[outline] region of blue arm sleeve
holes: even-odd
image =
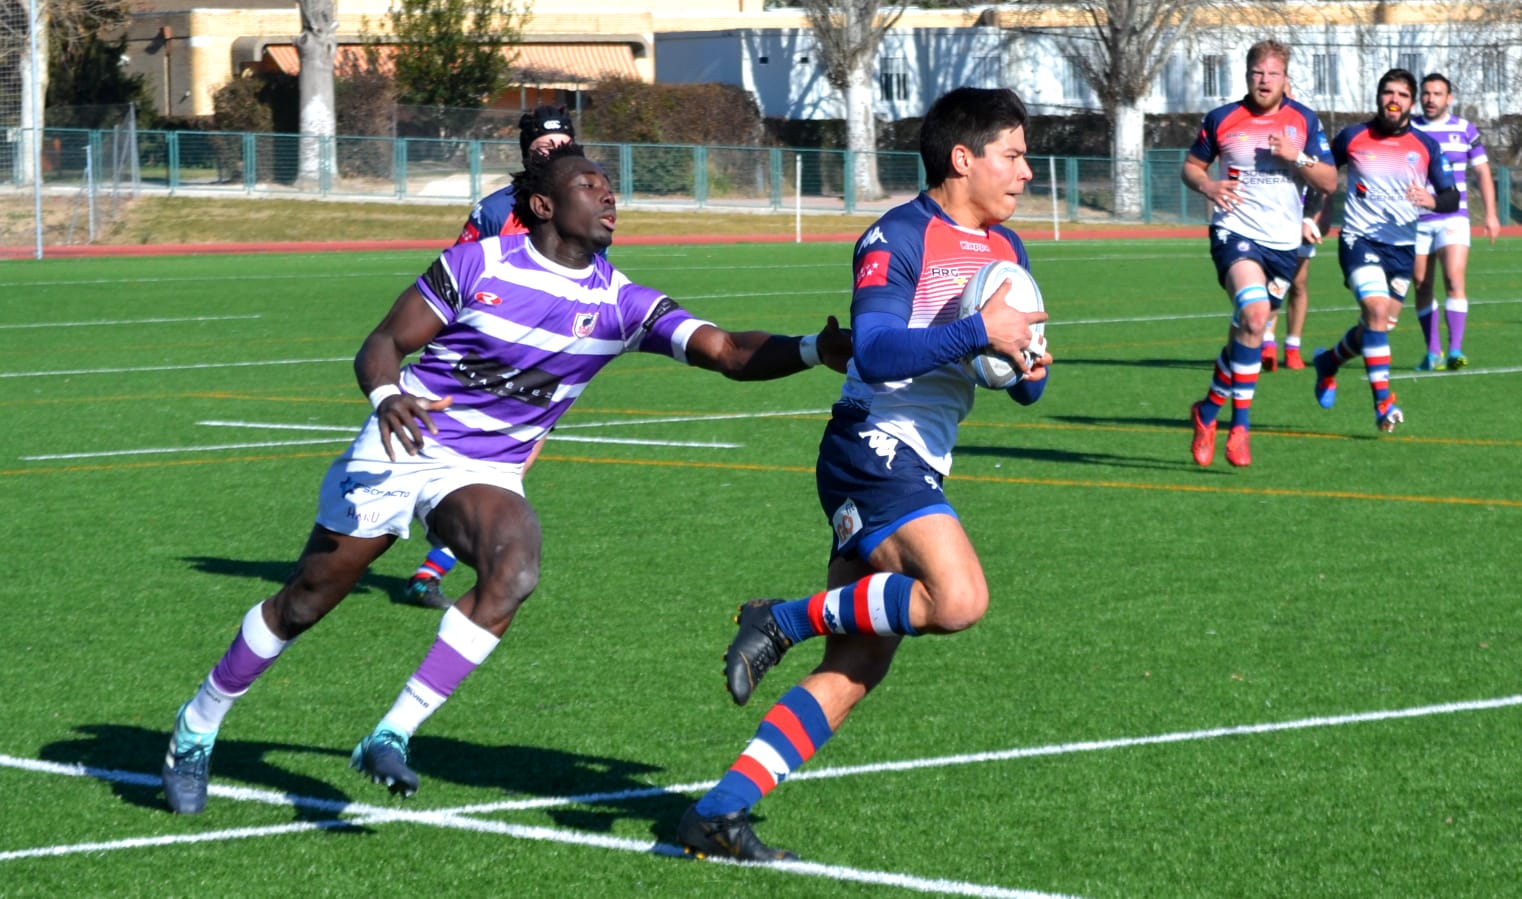
[[[1038,380],[1032,381],[1024,379],[1005,389],[1009,396],[1021,405],[1026,406],[1032,405],[1040,399],[1051,376],[1051,370],[1049,366],[1046,376]]]
[[[908,328],[906,320],[889,312],[864,312],[852,317],[853,358],[858,376],[870,383],[902,380],[922,375],[942,365],[956,361],[987,346],[987,338],[980,316],[976,315],[945,325],[919,329]]]

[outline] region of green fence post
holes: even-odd
[[[168,130],[165,134],[166,140],[166,158],[168,187],[171,194],[176,190],[179,184],[179,157],[178,132]]]
[[[1496,182],[1496,193],[1498,200],[1498,217],[1501,225],[1506,226],[1512,224],[1512,173],[1508,167],[1498,166],[1494,170],[1494,175]]]
[[[469,200],[482,196],[482,186],[481,182],[483,165],[482,154],[482,145],[480,140],[471,140],[468,145],[469,177]]]
[[[394,182],[396,197],[402,200],[406,195],[407,167],[406,138],[394,138]]]
[[[707,146],[698,145],[693,148],[694,177],[693,190],[696,204],[699,209],[704,208],[708,199],[709,183],[707,167]]]
[[[632,151],[632,146],[628,144],[618,144],[619,154],[619,167],[620,185],[622,196],[619,201],[626,204],[631,203],[634,186]]]
[[[1064,161],[1064,177],[1069,221],[1074,222],[1079,221],[1080,200],[1078,181],[1078,159],[1074,157],[1066,157]]]
[[[247,193],[252,193],[257,187],[257,143],[255,134],[251,132],[243,132],[241,141],[242,147],[241,154],[244,188]]]
[[[784,158],[781,148],[774,147],[768,150],[768,163],[770,171],[770,191],[771,207],[774,211],[782,209],[784,180],[783,173]]]

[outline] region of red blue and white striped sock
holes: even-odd
[[[451,551],[443,547],[436,547],[430,551],[423,563],[416,570],[413,577],[427,577],[437,579],[441,579],[450,572],[457,562],[457,559]]]
[[[1222,350],[1215,362],[1210,386],[1199,410],[1199,417],[1202,423],[1208,425],[1216,420],[1222,407],[1232,395],[1233,379],[1229,355],[1232,344],[1227,344]]]
[[[801,599],[785,602],[773,607],[773,615],[784,634],[795,643],[808,638],[828,634],[891,635],[917,636],[918,632],[910,625],[909,614],[914,578],[894,573],[877,573],[845,586],[829,590]]]
[[[1367,375],[1373,395],[1374,402],[1377,407],[1389,397],[1389,373],[1391,357],[1388,335],[1384,332],[1369,331],[1364,334],[1362,352]]]
[[[827,718],[815,697],[802,686],[797,686],[784,695],[762,720],[755,736],[724,776],[697,803],[697,814],[709,817],[729,814],[752,806],[813,756],[832,734]]]
[[[1248,427],[1250,411],[1261,369],[1263,350],[1248,347],[1233,339],[1228,345],[1232,381],[1231,392],[1233,406],[1231,423],[1231,427]]]

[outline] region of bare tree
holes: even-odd
[[[319,182],[322,159],[322,146],[336,134],[336,115],[334,101],[334,70],[336,50],[336,19],[335,0],[298,0],[303,31],[296,39],[300,62],[298,86],[300,97],[300,149],[298,173],[298,184],[310,186]]]
[[[859,199],[879,199],[884,193],[878,177],[873,72],[878,50],[885,34],[895,26],[904,12],[906,0],[888,3],[883,0],[842,0],[838,6],[831,0],[799,0],[816,37],[820,57],[829,83],[842,94],[845,110],[847,145],[855,161],[855,171],[847,174],[853,181]]]

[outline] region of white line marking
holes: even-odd
[[[339,443],[350,442],[353,436],[329,437],[304,440],[255,442],[186,447],[170,447],[90,452],[33,455],[18,457],[20,461],[48,461],[78,459],[123,457],[145,455],[204,452]]]
[[[50,857],[124,849],[234,840],[317,830],[347,829],[359,826],[357,822],[335,821],[303,822],[274,826],[213,831],[195,834],[150,837],[128,838],[104,842],[52,846],[33,849],[0,852],[0,862],[27,858]]]
[[[168,371],[187,371],[247,367],[256,367],[284,365],[323,364],[354,361],[352,356],[341,357],[216,363],[83,369],[16,372],[0,372],[0,378],[48,377],[62,375],[85,375],[138,373]]]
[[[256,320],[263,317],[258,314],[242,315],[150,318],[131,320],[105,320],[89,321],[0,324],[0,330],[34,329],[51,328],[106,326],[152,324],[216,322],[242,320]]]
[[[1522,373],[1522,367],[1466,367],[1458,370],[1448,371],[1422,372],[1411,371],[1391,373],[1389,380],[1444,378],[1477,375],[1508,374]]]

